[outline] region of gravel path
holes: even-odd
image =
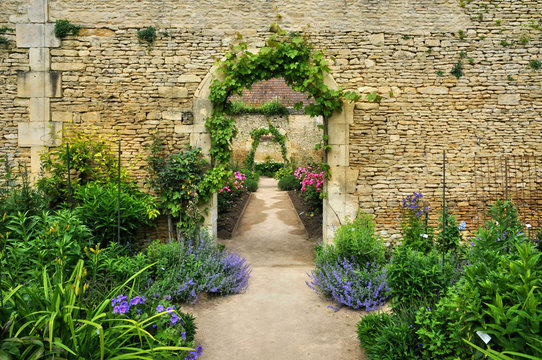
[[[271,360],[278,359],[313,360],[324,359],[341,360],[364,359],[355,333],[355,324],[359,319],[360,313],[344,308],[337,312],[327,307],[333,304],[318,297],[305,283],[312,268],[314,243],[309,241],[286,192],[278,191],[275,180],[261,177],[258,192],[253,194],[232,240],[221,241],[230,249],[234,249],[247,258],[252,267],[252,272],[247,293],[205,300],[201,298],[197,304],[183,307],[183,311],[193,312],[198,328],[196,340],[203,345],[202,360]]]

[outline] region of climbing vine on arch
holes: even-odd
[[[274,140],[280,145],[281,150],[281,154],[285,163],[288,163],[287,157],[286,136],[281,134],[278,129],[274,126],[268,121],[268,128],[261,128],[255,129],[251,131],[250,135],[253,140],[251,150],[247,156],[245,160],[245,167],[248,168],[253,169],[254,165],[254,160],[255,154],[260,142],[261,136],[272,135]]]
[[[254,83],[264,80],[280,77],[296,91],[309,93],[309,98],[314,99],[314,103],[305,106],[305,113],[312,116],[322,115],[325,119],[331,116],[334,111],[342,111],[342,100],[356,101],[360,98],[356,93],[339,89],[335,90],[327,87],[324,82],[324,74],[330,71],[323,52],[309,43],[307,37],[298,32],[288,33],[274,24],[271,29],[274,33],[257,53],[253,53],[247,50],[247,43],[242,43],[233,47],[226,54],[225,59],[219,63],[219,71],[222,75],[221,79],[215,79],[211,85],[209,98],[213,106],[213,113],[206,121],[206,126],[211,134],[211,145],[210,154],[213,158],[216,166],[222,166],[228,163],[231,159],[232,154],[231,147],[232,142],[237,133],[234,119],[230,118],[225,114],[229,97],[235,94],[240,95],[245,88],[250,88]],[[324,138],[324,151],[330,150]],[[303,104],[297,103],[296,108],[301,108]]]

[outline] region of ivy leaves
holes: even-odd
[[[279,130],[275,127],[268,121],[268,128],[261,128],[252,130],[250,134],[253,140],[251,150],[248,154],[245,160],[245,167],[253,170],[254,164],[254,160],[255,154],[260,142],[261,137],[267,135],[271,134],[276,142],[280,145],[281,149],[281,153],[285,162],[289,161],[287,159],[286,136],[281,134],[280,134]]]

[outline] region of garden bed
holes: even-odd
[[[307,232],[310,239],[322,239],[322,212],[312,213],[310,208],[306,204],[300,196],[300,192],[292,190],[291,189],[288,193],[293,204]]]
[[[238,199],[235,204],[224,213],[218,214],[217,227],[217,237],[221,239],[230,239],[235,229],[236,225],[239,220],[250,197],[250,192],[244,192]]]

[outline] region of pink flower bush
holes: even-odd
[[[245,174],[244,174],[239,171],[235,171],[232,177],[229,178],[226,184],[223,188],[219,190],[219,193],[223,193],[224,191],[228,192],[232,192],[232,187],[236,190],[245,190],[244,182],[246,178]]]
[[[308,190],[311,186],[315,191],[321,191],[324,183],[324,172],[314,172],[311,166],[307,167],[300,167],[294,172],[294,176],[299,180],[302,187],[301,190],[302,191]]]

